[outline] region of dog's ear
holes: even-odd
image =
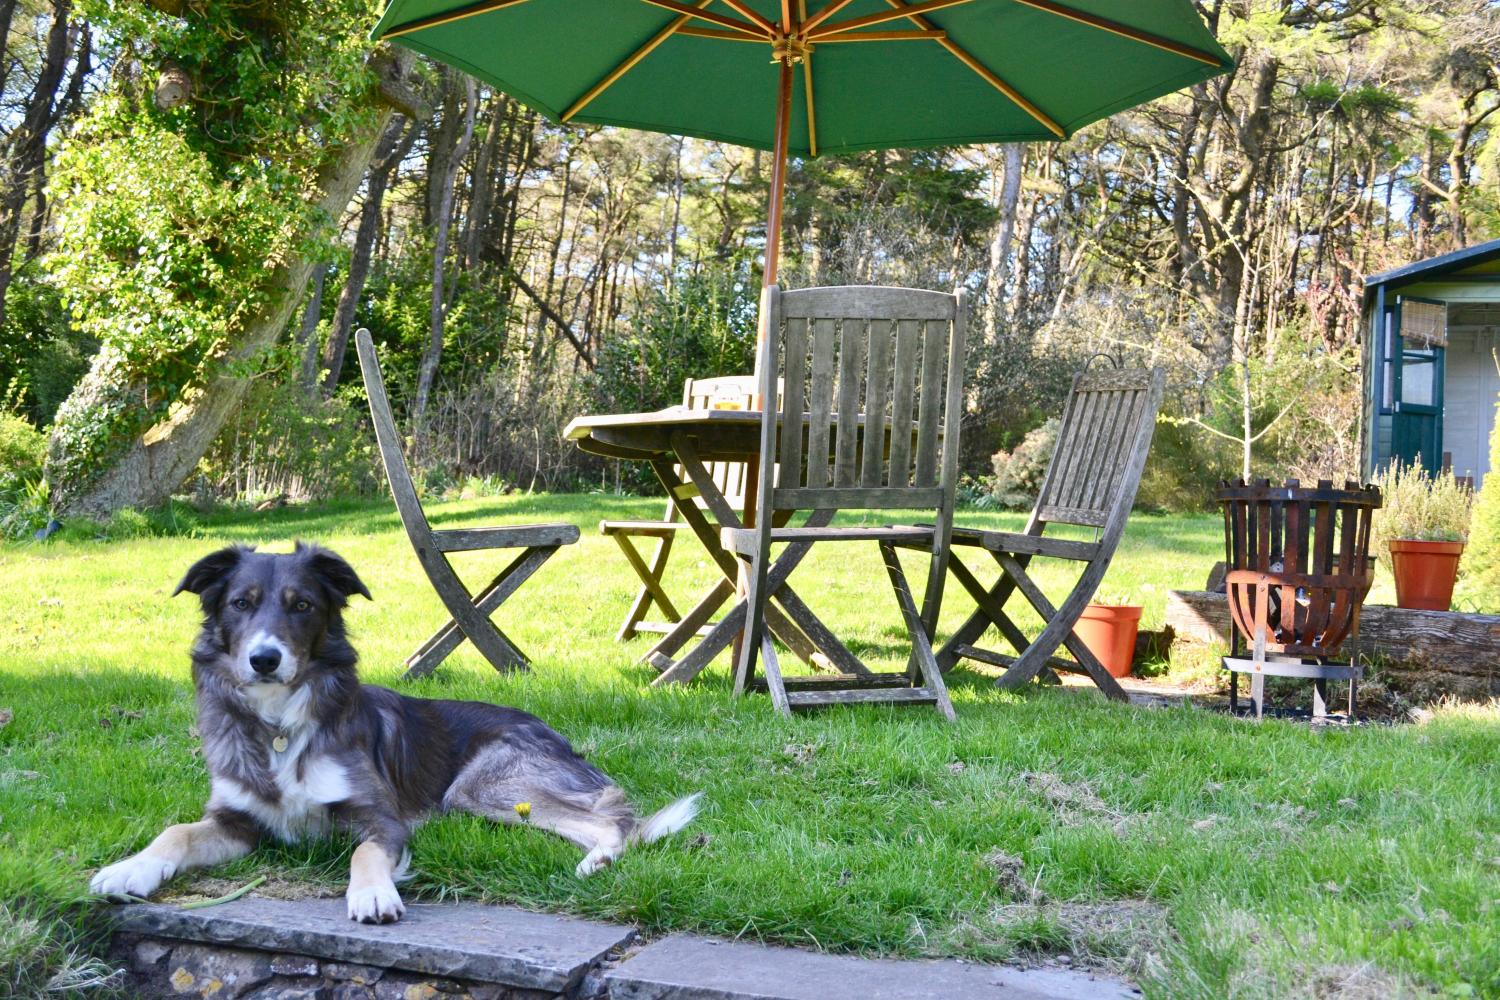
[[[199,595],[203,595],[217,585],[222,583],[235,568],[243,556],[250,550],[245,547],[236,545],[224,548],[204,557],[191,566],[172,594],[173,597],[184,591]]]
[[[373,600],[370,592],[349,563],[335,553],[314,545],[304,546],[298,542],[298,549],[307,553],[310,568],[315,577],[331,592],[338,596],[343,604],[351,595],[358,594],[369,600]]]

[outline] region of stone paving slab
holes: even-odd
[[[115,907],[116,929],[129,933],[215,943],[499,983],[524,988],[560,992],[570,989],[607,953],[632,941],[634,929],[567,917],[478,904],[408,904],[403,920],[390,925],[361,925],[348,920],[344,899],[275,900],[250,897],[196,911],[163,904],[136,904]]]
[[[647,946],[604,975],[611,1000],[956,1000],[1138,1000],[1139,993],[1124,983],[1069,971],[1020,969],[947,960],[903,961],[839,956],[752,944],[716,941],[688,935],[674,935]]]

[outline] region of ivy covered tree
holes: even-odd
[[[202,0],[159,0],[132,3],[84,0],[85,16],[121,46],[108,91],[94,102],[58,156],[53,175],[57,242],[47,266],[77,325],[102,345],[88,372],[58,412],[48,447],[48,476],[59,513],[101,516],[121,507],[160,504],[184,481],[243,398],[268,349],[285,328],[370,160],[377,140],[394,109],[416,110],[405,78],[411,63],[396,51],[372,50],[365,36],[376,14],[374,0],[261,0],[235,5]]]

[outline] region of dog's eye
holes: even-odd
[[[250,601],[243,597],[234,599],[231,603],[231,605],[234,609],[242,611],[247,610],[250,606]]]
[[[309,601],[303,599],[298,601],[293,605],[293,610],[297,612],[308,612],[312,607]]]

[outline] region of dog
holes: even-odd
[[[173,593],[196,593],[205,616],[192,653],[198,725],[212,790],[202,820],[170,826],[140,852],[97,872],[90,888],[102,895],[146,897],[178,872],[220,864],[247,854],[267,835],[288,842],[343,827],[357,836],[346,896],[349,919],[382,924],[400,919],[405,907],[395,885],[410,861],[406,843],[413,827],[430,814],[459,810],[504,823],[528,822],[564,837],[587,852],[575,871],[580,878],[614,862],[628,845],[656,841],[681,829],[695,817],[699,795],[688,795],[641,821],[619,787],[541,720],[522,711],[481,702],[413,698],[360,682],[341,614],[352,596],[372,597],[350,564],[328,549],[298,542],[293,553],[269,555],[244,546],[227,547],[195,562]]]

